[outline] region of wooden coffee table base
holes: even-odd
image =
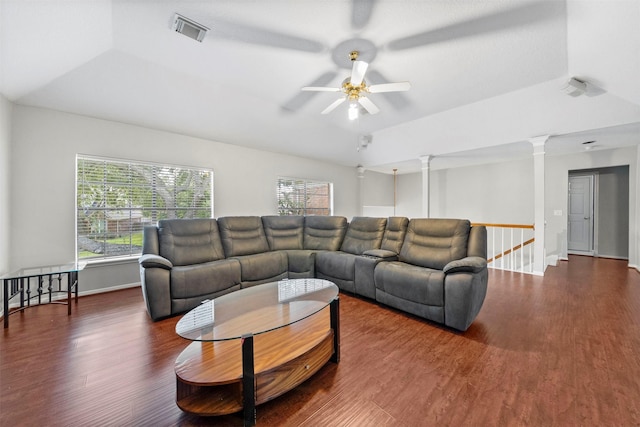
[[[209,416],[230,414],[244,410],[245,425],[255,423],[255,406],[267,402],[296,387],[314,374],[330,360],[339,361],[339,337],[338,300],[336,299],[331,305],[314,315],[288,326],[248,338],[253,341],[254,392],[252,396],[255,400],[245,405],[247,396],[243,396],[243,381],[247,381],[251,374],[243,376],[243,345],[247,344],[247,338],[216,342],[193,342],[177,357],[175,369],[177,381],[177,405],[185,412]]]

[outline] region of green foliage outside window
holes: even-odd
[[[133,255],[141,253],[142,230],[145,225],[157,224],[157,220],[179,218],[211,218],[213,213],[212,204],[213,172],[209,170],[115,160],[78,156],[77,161],[77,226],[78,258],[102,258]]]
[[[279,215],[331,215],[332,211],[332,184],[327,182],[319,182],[293,178],[278,178],[277,185],[277,189],[278,211]]]

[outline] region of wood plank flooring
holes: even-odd
[[[640,426],[640,273],[627,267],[624,261],[571,256],[569,261],[548,269],[545,278],[490,270],[488,297],[479,316],[466,333],[460,333],[347,294],[341,294],[341,363],[325,365],[316,375],[292,391],[257,408],[258,426],[522,426]],[[179,353],[190,343],[173,332],[179,317],[153,323],[146,315],[140,288],[82,297],[69,318],[63,305],[39,306],[11,316],[9,329],[0,336],[0,426],[158,426],[243,425],[240,415],[206,418],[187,415],[176,406],[174,364]]]

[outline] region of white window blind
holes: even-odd
[[[277,183],[278,215],[331,215],[333,208],[332,183],[328,182],[313,181],[304,179],[296,178],[279,177]]]
[[[78,155],[76,180],[77,198],[77,216],[76,221],[77,259],[111,258],[140,254],[142,247],[142,230],[145,225],[156,224],[159,219],[184,218],[213,218],[213,170],[188,167],[99,158]]]

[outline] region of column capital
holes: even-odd
[[[534,149],[534,154],[544,154],[544,148],[546,143],[550,137],[552,135],[540,135],[542,136],[533,137],[528,139],[528,140],[532,145]]]
[[[430,161],[435,157],[432,155],[421,155],[423,156],[419,156],[419,159],[422,163],[423,168],[425,167],[429,167],[430,163]]]

